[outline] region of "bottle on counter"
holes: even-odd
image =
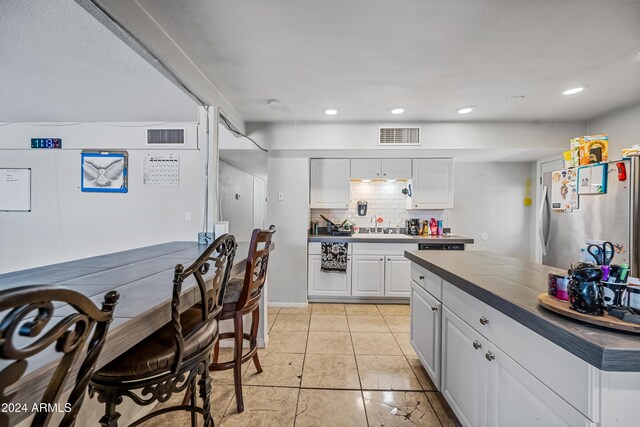
[[[435,218],[431,218],[430,223],[430,234],[435,235],[439,234],[438,233],[438,227],[437,222]]]
[[[438,235],[442,235],[443,233],[443,220],[438,220],[437,223],[437,233]]]
[[[424,220],[421,228],[420,235],[423,236],[427,236],[429,233],[429,228],[427,220]]]

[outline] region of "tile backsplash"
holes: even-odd
[[[360,227],[374,227],[370,216],[375,215],[384,219],[383,227],[404,227],[405,220],[412,218],[426,219],[435,218],[443,221],[443,227],[450,227],[450,210],[441,209],[437,210],[420,210],[416,209],[406,210],[406,204],[407,196],[400,191],[408,185],[406,181],[389,182],[383,181],[375,181],[369,182],[351,181],[351,202],[348,209],[311,209],[311,221],[317,221],[321,227],[325,226],[325,221],[319,216],[322,214],[338,223],[346,219],[350,219]],[[358,200],[366,200],[368,203],[367,216],[357,216],[357,204]]]

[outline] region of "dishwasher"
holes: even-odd
[[[465,250],[465,244],[461,243],[418,243],[418,250],[455,250],[457,251],[461,250]]]

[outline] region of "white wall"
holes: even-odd
[[[19,168],[32,168],[32,212],[0,212],[0,273],[174,240],[195,240],[204,220],[204,182],[206,153],[206,136],[204,127],[193,123],[181,123],[187,130],[187,148],[156,151],[146,146],[145,123],[87,124],[64,126],[51,123],[42,125],[14,124],[0,127],[0,167]],[[126,149],[129,154],[129,191],[125,194],[87,193],[80,191],[80,154],[82,149],[117,149]],[[144,158],[149,153],[160,154],[173,153],[180,156],[180,185],[176,187],[147,186],[142,183]],[[62,137],[64,150],[34,150],[30,148],[30,137]],[[214,182],[215,168],[212,164],[210,171],[210,190]],[[210,205],[210,215],[215,211],[215,207]],[[189,212],[192,219],[186,219]]]
[[[270,257],[268,273],[268,298],[270,302],[306,303],[307,297],[307,232],[309,224],[309,159],[305,157],[275,157],[277,153],[270,153],[268,168],[269,179],[268,183],[267,224],[274,224],[277,228],[275,236],[275,249]],[[284,192],[284,201],[277,201],[277,192]]]
[[[438,123],[423,122],[415,124],[393,123],[394,126],[417,125],[421,127],[422,135],[422,145],[416,150],[479,150],[483,151],[499,149],[496,153],[502,156],[534,150],[538,153],[544,150],[557,150],[567,145],[569,139],[584,132],[586,128],[585,122],[542,122],[538,123],[520,122],[472,122]],[[379,147],[377,138],[379,123],[335,123],[319,124],[299,123],[295,124],[283,123],[252,123],[247,125],[251,136],[259,142],[263,142],[272,150],[376,150],[380,156],[396,153],[400,155],[413,149],[410,147]]]
[[[240,170],[225,162],[221,161],[219,171],[220,210],[221,216],[220,220],[229,222],[229,233],[234,235],[238,242],[250,242],[252,231],[256,222],[255,213],[255,196],[254,181],[259,179],[248,173]]]
[[[455,165],[454,194],[454,208],[451,212],[451,226],[454,233],[473,238],[476,242],[467,248],[473,250],[483,250],[525,259],[529,259],[530,247],[530,221],[535,206],[525,207],[524,203],[526,178],[531,174],[531,163],[464,163]],[[488,233],[488,240],[481,240],[481,233]]]
[[[640,143],[640,103],[635,104],[606,114],[598,117],[588,122],[588,134],[600,134],[605,133],[609,135],[609,157],[613,160],[621,158],[621,150]]]

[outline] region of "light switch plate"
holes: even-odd
[[[285,192],[279,192],[278,191],[277,196],[278,201],[284,201],[285,198],[284,193]]]

